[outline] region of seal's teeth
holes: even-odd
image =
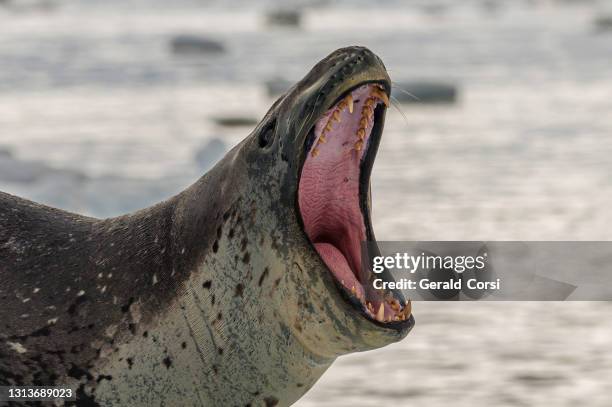
[[[316,147],[312,149],[311,155],[314,157],[316,157],[319,153],[319,149]]]
[[[326,143],[326,138],[325,134],[321,134],[319,138],[319,141],[318,142],[322,144]]]
[[[359,127],[361,128],[365,128],[369,125],[368,120],[366,116],[362,116],[361,120],[360,118]]]
[[[341,111],[347,107],[347,103],[346,100],[342,100],[338,105],[338,109]]]
[[[381,303],[378,311],[376,315],[376,319],[381,322],[384,322],[384,305],[385,304]]]
[[[332,129],[332,121],[330,120],[327,124],[324,130],[328,132],[330,132]]]
[[[353,103],[353,99],[351,94],[350,94],[346,97],[346,101],[348,106],[349,113],[353,113],[354,104]]]
[[[382,100],[386,107],[388,107],[390,102],[389,103],[389,99],[387,95],[383,90],[375,89],[371,94]]]
[[[411,304],[411,300],[409,299],[410,300],[406,301],[402,314],[403,315],[407,318],[411,316],[412,312],[411,313],[412,308]]]
[[[364,128],[359,128],[357,132],[357,135],[361,141],[362,140],[366,137],[365,136],[366,132]]]
[[[382,99],[385,106],[385,107],[389,107],[390,103],[388,96],[387,96],[386,92],[381,92],[381,99]]]
[[[375,97],[368,97],[365,103],[365,107],[373,107],[373,106],[375,103]]]
[[[340,112],[337,110],[336,110],[333,112],[332,119],[339,123],[341,122]]]
[[[363,145],[363,141],[361,140],[357,141],[354,145],[354,147],[356,151],[360,151],[362,149]]]

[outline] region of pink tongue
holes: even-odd
[[[315,243],[315,246],[319,254],[338,281],[339,281],[344,285],[347,290],[351,291],[355,286],[356,294],[359,298],[363,298],[364,292],[363,287],[359,281],[357,280],[350,267],[344,255],[334,246],[328,243]]]

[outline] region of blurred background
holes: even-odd
[[[210,168],[229,148],[247,135],[279,94],[335,48],[353,44],[366,45],[382,57],[394,82],[394,106],[388,110],[386,128],[372,178],[374,223],[378,240],[610,240],[612,220],[612,1],[477,0],[467,1],[298,1],[114,0],[0,0],[0,190],[97,218],[113,216],[141,208],[179,192]],[[340,358],[298,405],[303,406],[378,406],[393,403],[424,406],[608,406],[612,373],[610,302],[520,303],[420,303],[413,306],[418,325],[405,341],[383,349]]]

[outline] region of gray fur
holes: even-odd
[[[123,406],[127,405],[282,406],[291,404],[307,391],[339,355],[381,347],[405,337],[414,321],[398,327],[384,327],[360,316],[337,288],[335,281],[303,232],[296,202],[297,186],[307,131],[338,95],[365,80],[389,80],[383,65],[373,53],[359,46],[335,50],[273,106],[259,125],[214,168],[186,190],[164,202],[129,215],[103,220],[79,216],[0,192],[0,385],[71,385],[78,390],[78,405]]]

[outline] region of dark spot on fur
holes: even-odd
[[[148,336],[148,331],[144,331],[142,336],[145,338],[149,337]]]
[[[234,236],[234,232],[235,233],[233,228],[232,227],[229,231],[228,236],[231,240]]]
[[[243,257],[242,260],[243,263],[248,264],[250,260],[250,253],[248,252],[246,252]]]
[[[75,354],[76,354],[83,350],[84,345],[82,344],[80,345],[76,345],[71,347],[70,353]]]
[[[4,379],[10,379],[9,383],[12,382],[12,384],[19,385],[25,385],[23,376],[19,374],[17,374],[11,371],[4,369],[0,366],[0,376]],[[5,380],[1,383],[5,384]]]
[[[294,326],[299,332],[302,332],[302,328],[301,324],[297,321],[295,321]]]
[[[248,239],[245,237],[243,237],[241,241],[241,251],[245,251],[247,247],[248,243]]]
[[[258,284],[261,288],[263,282],[269,273],[269,269],[266,267],[263,272],[259,279]]]
[[[68,313],[73,317],[76,313],[77,307],[82,304],[88,300],[87,296],[83,295],[76,298],[76,300],[72,303],[68,309]]]
[[[305,385],[301,383],[297,383],[296,386],[298,387],[302,387]]]
[[[181,345],[181,346],[184,350],[187,346],[186,342],[182,342]]]
[[[217,232],[217,239],[220,239],[222,235],[222,228],[220,225],[217,229],[216,234]]]
[[[229,218],[230,214],[229,210],[227,211],[223,214],[223,220],[225,221]]]
[[[167,357],[163,359],[163,363],[166,367],[168,369],[170,368],[172,364],[172,360],[171,360],[170,356],[167,356]]]
[[[130,307],[133,303],[134,302],[134,298],[132,297],[130,297],[127,303],[121,307],[121,311],[124,313],[126,313],[129,311]]]
[[[133,358],[127,358],[126,361],[128,365],[129,369],[132,369],[133,363]]]
[[[99,383],[103,380],[107,380],[111,381],[112,379],[112,375],[99,375],[96,381],[98,383]]]
[[[88,380],[93,380],[93,376],[86,370],[79,367],[74,364],[73,363],[70,369],[69,369],[67,373],[69,376],[74,378],[78,380],[85,376]]]
[[[220,320],[218,321],[222,320],[222,314],[220,311],[217,316],[217,320]]]
[[[206,281],[202,284],[203,288],[210,289],[212,284],[211,280],[208,280]]]
[[[92,395],[87,395],[85,392],[85,384],[81,384],[77,390],[76,393],[77,402],[75,403],[80,407],[100,407],[101,405],[95,401],[95,397]]]
[[[217,365],[213,365],[212,368],[215,375],[218,374],[218,369]]]
[[[223,348],[219,347],[218,350],[219,355],[222,355],[224,351]]]
[[[272,396],[270,396],[263,399],[266,404],[266,407],[273,407],[277,405],[279,401],[278,399]]]
[[[219,247],[218,240],[215,240],[212,247],[214,253],[217,253]]]
[[[129,323],[128,328],[132,335],[135,335],[136,333],[136,324],[132,323]]]
[[[215,294],[211,295],[211,305],[214,305],[215,303],[215,295],[213,295]]]
[[[51,332],[50,333],[50,328],[47,326],[44,327],[33,332],[28,336],[32,337],[49,336]]]
[[[244,286],[242,283],[238,283],[235,288],[235,297],[241,297],[243,296]]]

